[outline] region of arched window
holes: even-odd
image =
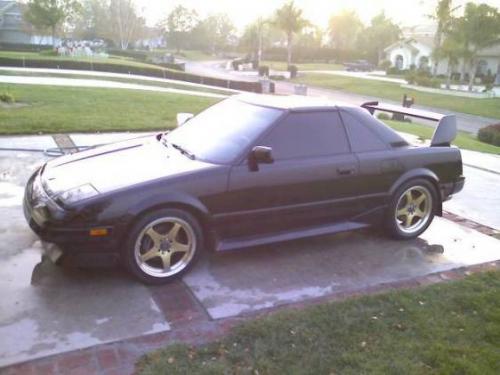
[[[402,70],[404,65],[404,60],[403,56],[399,54],[399,55],[396,56],[395,62],[395,66],[398,70]]]
[[[418,65],[419,69],[423,70],[427,70],[429,67],[429,58],[426,56],[421,56],[419,60],[419,64]]]
[[[478,76],[486,75],[488,70],[488,65],[487,61],[483,60],[480,60],[478,63],[476,73]]]

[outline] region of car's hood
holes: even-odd
[[[149,136],[116,143],[61,157],[48,162],[43,171],[42,178],[43,184],[50,195],[54,196],[80,186],[90,184],[100,193],[105,193],[121,188],[161,178],[169,177],[184,173],[212,167],[214,165],[190,159],[173,148],[165,146],[154,137]]]

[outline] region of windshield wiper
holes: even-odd
[[[187,156],[189,158],[193,160],[195,159],[195,155],[187,150],[181,146],[177,144],[171,143],[170,144],[171,146],[179,151],[183,154]]]

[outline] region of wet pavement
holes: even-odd
[[[29,229],[22,214],[21,203],[25,183],[32,171],[46,159],[43,153],[0,152],[0,237],[0,287],[2,291],[0,306],[0,366],[108,342],[170,330],[166,311],[175,301],[161,305],[152,289],[139,284],[119,269],[79,269],[57,266],[41,256],[45,247]],[[183,280],[192,294],[213,319],[229,317],[294,302],[317,298],[335,293],[357,290],[372,286],[500,259],[500,241],[441,218],[437,218],[428,230],[419,239],[405,242],[391,240],[374,230],[369,230],[303,240],[234,253],[205,255]],[[467,167],[465,171],[472,191],[458,196],[444,205],[459,210],[464,207],[463,215],[472,215],[475,209],[480,216],[479,199],[486,199],[485,189],[493,195],[484,203],[490,206],[490,216],[494,218],[499,194],[496,189],[500,175]],[[130,133],[100,136],[82,134],[72,137],[77,145],[101,143],[141,135]],[[9,145],[33,146],[33,138],[18,136],[17,140],[0,138],[0,148]],[[54,147],[50,137],[41,139],[39,146]],[[475,189],[483,193],[473,196]],[[172,289],[167,287],[161,290],[165,293]]]
[[[0,304],[0,367],[11,364],[52,354],[83,348],[102,343],[168,330],[169,326],[152,297],[148,288],[133,281],[123,272],[108,270],[82,270],[57,267],[47,259],[42,260],[43,245],[27,226],[21,208],[24,185],[33,170],[46,159],[40,154],[16,153],[14,158],[4,152],[0,156],[0,242],[0,286],[2,298]]]
[[[426,232],[415,241],[397,241],[373,230],[348,233],[297,241],[238,253],[215,255],[198,264],[183,280],[205,307],[212,318],[223,318],[275,306],[323,296],[334,293],[363,289],[375,285],[403,280],[465,266],[500,260],[500,241],[444,219],[437,218]]]

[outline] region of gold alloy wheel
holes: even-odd
[[[176,217],[164,217],[156,220],[148,224],[140,233],[136,241],[134,252],[136,263],[142,271],[151,276],[162,278],[172,276],[180,272],[189,265],[195,253],[196,243],[196,239],[194,231],[190,225],[185,221]]]
[[[395,218],[397,226],[403,233],[410,234],[414,234],[423,228],[428,222],[431,216],[433,204],[432,199],[432,195],[426,187],[419,185],[408,188],[400,197],[396,206]]]

